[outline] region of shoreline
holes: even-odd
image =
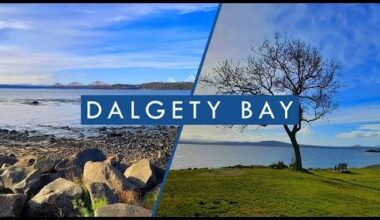
[[[238,164],[230,166],[214,167],[193,167],[177,169],[170,169],[170,171],[177,171],[196,170],[209,170],[228,169],[248,169],[265,168],[277,170],[286,169],[291,169],[290,167],[282,168],[276,168],[270,167],[273,165],[245,165]],[[349,167],[349,169],[376,169],[380,168],[380,163],[376,163],[363,167]],[[334,170],[333,166],[328,168],[305,168],[305,169],[310,171],[317,170]]]
[[[90,129],[94,135],[90,136],[82,134],[90,128],[75,130],[77,128],[65,127],[67,131],[77,132],[77,137],[62,136],[51,134],[43,134],[33,130],[16,130],[0,129],[0,148],[1,154],[8,155],[14,154],[17,158],[31,155],[36,156],[42,155],[47,156],[53,159],[66,158],[85,149],[96,148],[102,151],[108,156],[119,154],[125,155],[125,160],[131,164],[142,159],[150,159],[157,166],[164,168],[170,156],[173,146],[177,131],[177,127],[171,126],[154,126],[150,127],[144,126],[125,126],[121,127],[94,127]]]

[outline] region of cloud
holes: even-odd
[[[201,75],[212,73],[212,68],[225,59],[231,59],[235,60],[245,58],[250,52],[251,46],[273,36],[275,32],[286,33],[291,36],[301,39],[321,49],[322,54],[327,57],[338,59],[342,64],[343,79],[349,87],[362,84],[380,85],[380,57],[379,26],[380,17],[379,13],[380,7],[375,4],[368,5],[360,4],[353,4],[349,5],[343,4],[330,5],[318,4],[282,4],[278,5],[268,4],[224,4],[221,9],[217,24],[207,53]],[[196,92],[214,93],[206,87],[198,86]]]
[[[337,137],[342,138],[380,138],[380,124],[365,124],[361,125],[355,130],[347,132],[343,132],[336,135]]]
[[[132,68],[161,69],[194,69],[198,68],[200,58],[209,32],[201,26],[171,25],[166,25],[170,20],[180,16],[185,16],[190,13],[216,10],[217,4],[81,4],[77,5],[67,4],[55,4],[51,5],[35,4],[24,5],[8,4],[0,7],[0,83],[26,83],[29,79],[31,83],[50,83],[57,72],[73,70],[80,72],[89,69],[98,69],[105,68],[109,69]],[[152,21],[156,25],[150,25]],[[144,25],[139,25],[141,21]]]
[[[314,122],[313,125],[333,125],[356,124],[362,124],[372,122],[376,122],[380,121],[380,113],[379,115],[380,104],[369,104],[365,105],[353,106],[348,106],[342,107],[338,109],[332,113],[328,115],[326,119],[322,119]]]
[[[252,141],[252,142],[268,140],[274,140],[278,141],[289,142],[289,139],[281,126],[270,126],[266,127],[250,126],[244,130],[242,130],[238,127],[228,128],[221,126],[204,125],[200,126],[194,125],[186,125],[183,129],[181,136],[181,140],[195,140],[218,141]]]
[[[304,124],[298,134],[304,137],[307,137],[311,136],[312,133],[311,126],[307,124]]]
[[[378,144],[380,137],[377,136],[379,130],[367,127],[380,122],[380,102],[378,90],[380,83],[380,41],[378,40],[380,23],[379,5],[373,4],[337,4],[333,5],[317,4],[281,4],[277,5],[269,4],[223,4],[219,16],[205,59],[202,69],[201,76],[213,73],[212,69],[223,60],[230,59],[235,61],[245,58],[250,52],[250,48],[268,38],[272,38],[276,32],[285,33],[292,37],[299,38],[320,49],[324,57],[338,59],[342,64],[341,80],[344,86],[334,98],[340,106],[337,110],[328,115],[326,119],[322,119],[312,123],[312,127],[303,127],[299,134],[299,140],[302,144],[349,145],[355,142],[362,144]],[[263,136],[258,137],[256,132],[247,132],[251,137],[245,135],[226,136],[219,134],[218,130],[212,127],[204,129],[199,125],[192,133],[199,131],[197,135],[207,138],[207,134],[211,133],[222,140],[230,140],[227,138],[257,140],[264,138],[268,140],[279,140],[280,136],[287,137],[282,128],[276,127],[272,130],[262,129]],[[198,82],[194,94],[214,94],[215,90],[206,86],[203,82]],[[361,127],[352,131],[345,131],[346,127]],[[369,138],[351,139],[357,137],[375,137],[370,139]],[[340,137],[353,137],[343,139]]]
[[[4,29],[8,29],[23,30],[28,30],[33,28],[27,24],[20,21],[12,20],[4,21],[6,20],[0,20],[0,30]]]
[[[370,131],[361,130],[357,131],[345,132],[337,134],[337,137],[342,138],[379,138],[380,136],[380,131]]]

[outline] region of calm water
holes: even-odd
[[[197,167],[198,168],[214,168],[230,166],[239,164],[244,165],[268,165],[274,162],[281,161],[290,164],[293,153],[292,148],[284,147],[278,147],[242,146],[225,146],[181,144],[177,148],[171,169],[184,169]],[[363,167],[374,164],[380,163],[380,153],[373,153],[365,152],[365,149],[333,148],[322,148],[302,148],[301,151],[303,158],[303,164],[305,168],[330,168],[339,163],[347,163],[349,167]]]
[[[42,133],[52,133],[56,134],[61,132],[63,133],[67,130],[63,129],[59,130],[59,127],[63,127],[67,126],[74,127],[80,127],[80,95],[142,95],[146,94],[153,95],[185,95],[189,94],[189,91],[169,90],[120,90],[74,89],[0,89],[0,128],[14,129],[19,130],[32,129]],[[38,101],[42,104],[36,105],[30,105],[31,101]]]

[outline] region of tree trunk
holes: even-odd
[[[291,133],[288,134],[292,144],[294,150],[295,158],[295,169],[298,171],[303,171],[301,155],[300,151],[300,147],[298,143],[297,142],[296,137],[296,133],[291,132]]]

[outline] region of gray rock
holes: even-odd
[[[49,172],[53,170],[55,165],[55,161],[51,159],[46,157],[40,156],[41,157],[37,157],[33,165],[33,167],[41,173],[45,173]]]
[[[138,188],[128,181],[125,177],[120,171],[113,167],[109,164],[104,162],[87,162],[84,167],[83,178],[83,182],[87,184],[95,182],[105,183],[118,197],[121,202],[128,203],[136,203],[139,199],[139,195],[140,193]]]
[[[117,167],[119,165],[123,158],[123,155],[120,154],[116,154],[116,155],[108,157],[105,161],[105,162],[110,164],[114,167]]]
[[[74,181],[78,180],[82,178],[82,175],[83,169],[78,166],[73,166],[69,167],[56,170],[59,177],[64,178],[69,180]]]
[[[21,167],[28,167],[33,166],[34,162],[35,164],[36,158],[33,156],[28,156],[26,157],[20,158],[14,165],[14,166]]]
[[[8,168],[2,173],[1,177],[3,180],[5,185],[10,186],[8,185],[12,185],[21,181],[27,176],[27,172],[29,172],[25,169],[26,168],[13,166]]]
[[[27,174],[27,176],[21,181],[11,187],[7,187],[9,188],[13,191],[17,193],[23,193],[27,195],[27,198],[30,198],[38,192],[42,187],[41,180],[40,182],[41,175],[38,170],[35,170]]]
[[[31,167],[26,167],[28,168],[13,166],[6,169],[1,176],[0,176],[3,181],[4,185],[4,188],[7,188],[11,190],[15,193],[22,193],[27,194],[28,198],[34,194],[39,191],[39,190],[42,186],[41,185],[40,179],[41,175],[38,170],[35,170]]]
[[[94,215],[96,216],[94,217],[150,217],[151,215],[151,211],[147,209],[136,206],[131,205],[127,204],[119,203],[117,204],[113,204],[104,206],[96,210],[95,211]]]
[[[4,163],[12,165],[16,163],[17,161],[18,160],[14,157],[10,156],[0,155],[0,167],[2,167]]]
[[[151,162],[147,159],[143,159],[132,165],[132,166],[128,167],[124,173],[128,180],[141,189],[144,189],[151,188],[159,184],[160,180],[159,168],[150,163]]]
[[[3,170],[8,169],[6,168],[13,166],[11,164],[5,163],[4,163],[1,168],[1,169],[5,169]]]
[[[95,205],[100,202],[104,202],[107,204],[113,204],[118,202],[118,198],[117,197],[112,191],[105,183],[97,182],[93,182],[86,184],[86,189],[87,189],[90,196],[91,202],[94,208]]]
[[[41,185],[45,186],[46,185],[47,185],[60,177],[59,176],[57,173],[45,173],[47,174],[42,174],[40,179],[41,183]]]
[[[0,192],[4,190],[5,189],[3,181],[1,177],[0,178]]]
[[[62,178],[59,178],[42,188],[40,192],[27,202],[27,215],[30,217],[52,217],[57,216],[74,217],[79,215],[77,210],[73,207],[73,201],[81,199],[83,191],[82,188],[73,182],[66,180]]]
[[[0,194],[0,217],[19,217],[24,206],[26,199],[26,195],[22,194]]]
[[[129,166],[128,164],[124,162],[120,162],[115,168],[117,168],[120,172],[124,173],[125,171]]]
[[[66,159],[60,162],[56,165],[56,170],[73,166],[77,166],[81,168],[83,168],[86,162],[91,161],[95,162],[99,161],[103,161],[107,159],[105,155],[104,155],[102,151],[96,148],[92,148],[94,149],[87,149],[83,151],[77,153],[73,155],[68,159]]]

